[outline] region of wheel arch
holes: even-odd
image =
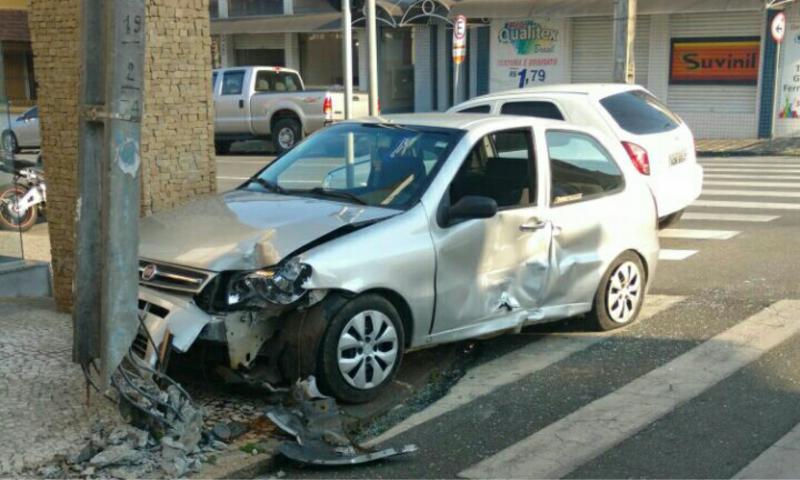
[[[409,348],[414,333],[413,329],[414,323],[413,313],[409,304],[401,294],[391,289],[378,287],[366,290],[357,294],[351,294],[353,297],[374,294],[381,296],[390,302],[398,312],[402,325],[404,333],[404,347]]]
[[[302,134],[304,127],[303,120],[298,112],[288,108],[280,108],[273,113],[270,118],[270,133],[274,128],[276,123],[281,120],[285,119],[289,119],[297,121],[300,125]]]

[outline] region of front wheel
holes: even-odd
[[[271,137],[274,148],[277,154],[281,154],[293,148],[302,138],[302,128],[300,124],[297,120],[290,118],[284,118],[277,121],[274,126],[271,133]]]
[[[16,136],[11,130],[7,130],[2,133],[2,137],[1,141],[3,150],[9,153],[18,153],[20,150]]]
[[[368,294],[353,299],[338,311],[328,326],[322,340],[318,357],[317,377],[323,391],[347,403],[363,403],[372,400],[389,384],[396,374],[403,357],[404,333],[402,322],[394,306],[380,295]]]
[[[633,323],[636,319],[644,302],[646,282],[646,277],[641,259],[634,252],[625,252],[612,262],[609,268],[602,278],[595,296],[593,308],[589,314],[589,319],[598,330],[605,331],[616,329]]]
[[[19,200],[27,193],[23,187],[11,185],[3,188],[0,192],[0,228],[8,230],[13,230],[26,231],[31,229],[36,223],[38,216],[37,208],[33,207],[29,208],[24,211],[19,211]]]

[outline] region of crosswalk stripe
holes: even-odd
[[[691,205],[702,207],[729,208],[733,208],[775,210],[800,210],[800,203],[758,202],[731,201],[721,200],[697,200]]]
[[[659,231],[659,237],[664,238],[698,239],[703,240],[709,239],[722,240],[726,240],[734,237],[740,233],[739,231],[718,230],[698,229],[689,229],[670,228]]]
[[[559,334],[546,334],[545,338],[474,368],[455,384],[446,395],[423,410],[409,417],[377,437],[370,440],[366,445],[373,446],[381,443],[399,434],[470,402],[497,389],[556,363],[603,340],[616,332],[601,333]],[[684,296],[664,295],[648,295],[640,313],[640,319],[647,319],[683,300]]]
[[[779,175],[775,176],[771,175],[754,175],[732,174],[719,174],[704,172],[704,179],[711,178],[738,179],[743,179],[750,180],[754,179],[763,180],[800,180],[800,175]]]
[[[737,479],[758,479],[762,478],[779,479],[796,479],[800,473],[800,425],[796,425],[792,430],[763,452],[753,461],[732,478]]]
[[[764,197],[793,198],[800,198],[800,192],[767,190],[749,190],[727,189],[703,189],[700,196],[741,196]]]
[[[741,181],[719,180],[704,180],[703,185],[720,186],[752,187],[771,188],[800,188],[800,182],[774,182],[752,181]]]
[[[697,250],[673,249],[661,249],[659,252],[659,260],[664,261],[678,261],[683,260],[697,253]]]
[[[770,169],[779,168],[777,169],[786,168],[800,168],[800,164],[774,163],[763,163],[749,162],[747,163],[703,163],[701,164],[704,168],[709,167],[713,168],[717,167],[736,168],[740,167],[749,168],[757,168]]]
[[[715,173],[763,173],[768,173],[772,174],[779,173],[800,173],[800,169],[775,169],[767,170],[758,167],[746,168],[711,167],[704,167],[704,171]]]
[[[671,361],[642,376],[614,392],[594,401],[500,452],[459,473],[460,478],[560,478],[621,442],[755,360],[800,331],[800,322],[795,321],[800,311],[800,300],[783,300],[774,304]]]
[[[681,216],[681,220],[697,220],[720,221],[745,222],[769,222],[781,217],[777,215],[740,214],[714,213],[696,212],[686,212]]]

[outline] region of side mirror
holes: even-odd
[[[452,224],[467,220],[473,219],[490,218],[496,215],[498,208],[496,201],[491,198],[483,196],[464,196],[455,204],[448,209],[448,224]]]

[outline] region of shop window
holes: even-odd
[[[306,86],[314,86],[325,87],[333,85],[343,85],[344,83],[341,65],[343,61],[342,50],[342,38],[340,33],[310,33],[299,35],[300,67]],[[358,52],[358,40],[353,39],[353,57],[352,70],[354,86],[359,84],[358,65],[359,61]]]
[[[282,49],[236,49],[235,54],[236,66],[275,66],[282,67],[286,66],[285,61],[285,51]]]

